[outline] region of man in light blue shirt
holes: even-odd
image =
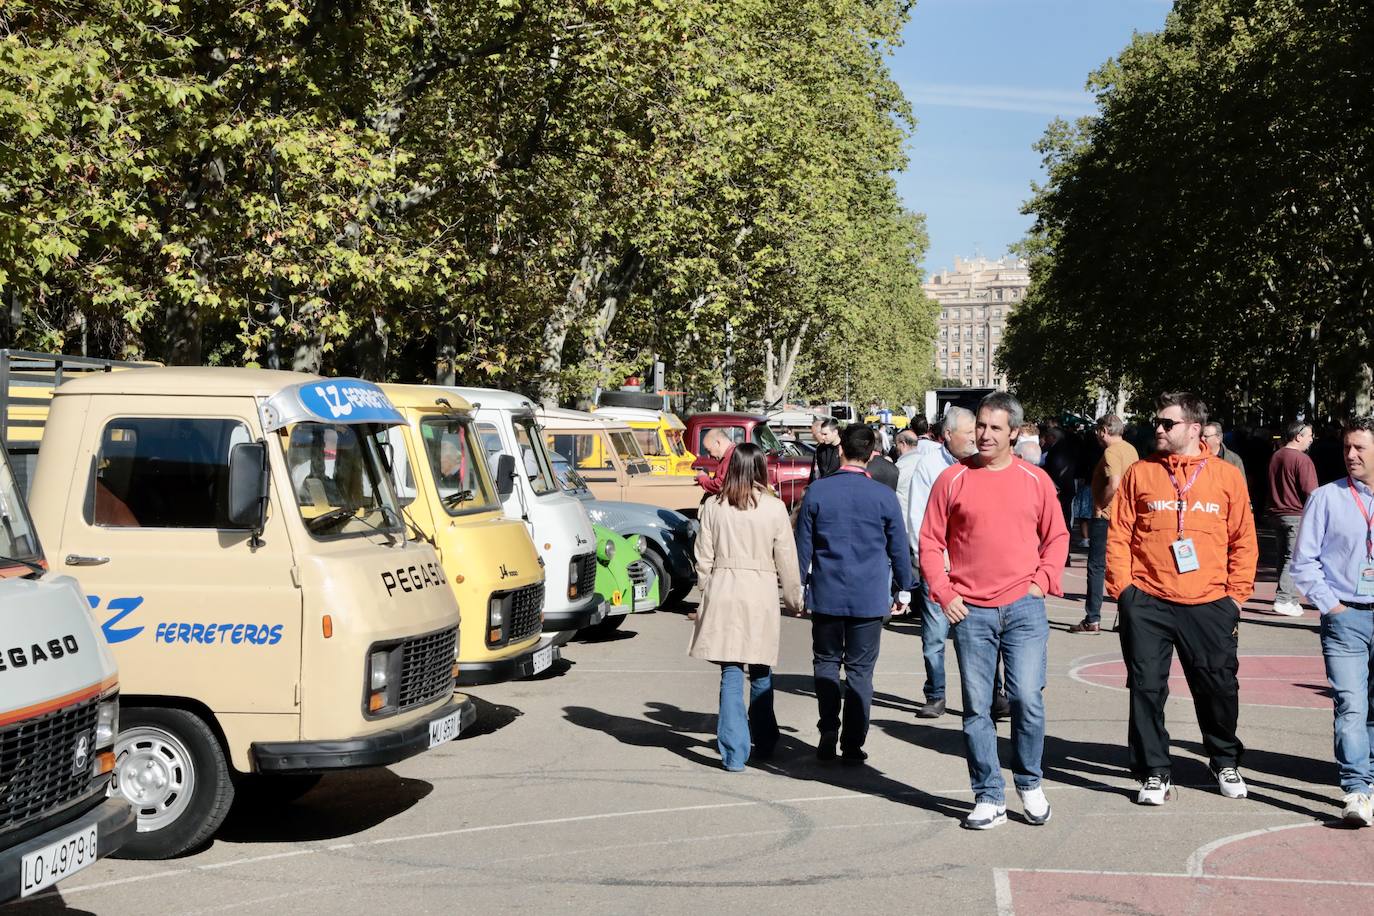
[[[942,471],[959,460],[977,453],[975,437],[975,418],[972,412],[962,407],[950,407],[943,420],[942,432],[944,445],[937,450],[920,455],[911,474],[905,502],[907,527],[914,555],[932,486]],[[945,674],[944,657],[949,624],[942,608],[931,599],[926,583],[921,583],[922,638],[926,677],[924,688],[925,704],[918,708],[917,715],[922,718],[937,718],[945,713]],[[915,563],[919,569],[919,555]]]
[[[1374,740],[1374,693],[1369,671],[1374,667],[1374,488],[1374,415],[1348,421],[1342,443],[1348,476],[1315,489],[1305,506],[1291,562],[1291,573],[1295,586],[1321,613],[1321,642],[1327,675],[1334,694],[1334,751],[1344,798],[1343,820],[1355,827],[1374,825],[1374,761],[1371,757],[1371,745]]]

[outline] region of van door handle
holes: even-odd
[[[65,564],[69,566],[96,566],[108,563],[110,559],[108,556],[91,556],[70,554],[65,557]]]

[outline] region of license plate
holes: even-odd
[[[456,738],[459,734],[461,728],[460,719],[460,713],[456,712],[437,720],[433,720],[429,724],[430,739],[429,746],[431,748]]]
[[[634,597],[636,601],[648,600],[650,590],[650,583],[634,584]]]
[[[97,859],[97,829],[93,826],[77,832],[22,857],[21,897],[29,896],[55,884],[64,878],[92,864]]]
[[[533,656],[533,674],[538,674],[550,667],[553,661],[553,646],[547,646],[536,651]]]

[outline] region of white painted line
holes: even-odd
[[[1063,869],[1030,869],[1010,868],[1007,873],[1081,875],[1100,877],[1120,877],[1157,878],[1268,883],[1374,888],[1374,881],[1349,881],[1329,879],[1317,879],[1263,876],[1239,876],[1208,874],[1204,875],[1194,875],[1182,873]]]
[[[1204,877],[1205,858],[1213,852],[1228,844],[1275,832],[1305,827],[1321,826],[1319,822],[1305,821],[1298,823],[1276,826],[1236,834],[1213,841],[1200,847],[1194,851],[1187,861],[1185,868],[1188,874],[1195,877]]]
[[[999,868],[993,870],[993,875],[996,907],[998,916],[1014,916],[1014,909],[1009,874],[1006,869]]]

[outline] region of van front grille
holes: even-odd
[[[91,780],[98,698],[92,699],[54,712],[0,728],[0,831],[38,819],[79,797],[91,787]]]
[[[516,590],[504,596],[507,603],[509,642],[518,642],[540,632],[542,628],[545,586],[542,581]]]
[[[397,711],[403,711],[427,704],[451,694],[454,688],[454,671],[457,627],[405,641],[402,645],[401,675],[397,698]]]

